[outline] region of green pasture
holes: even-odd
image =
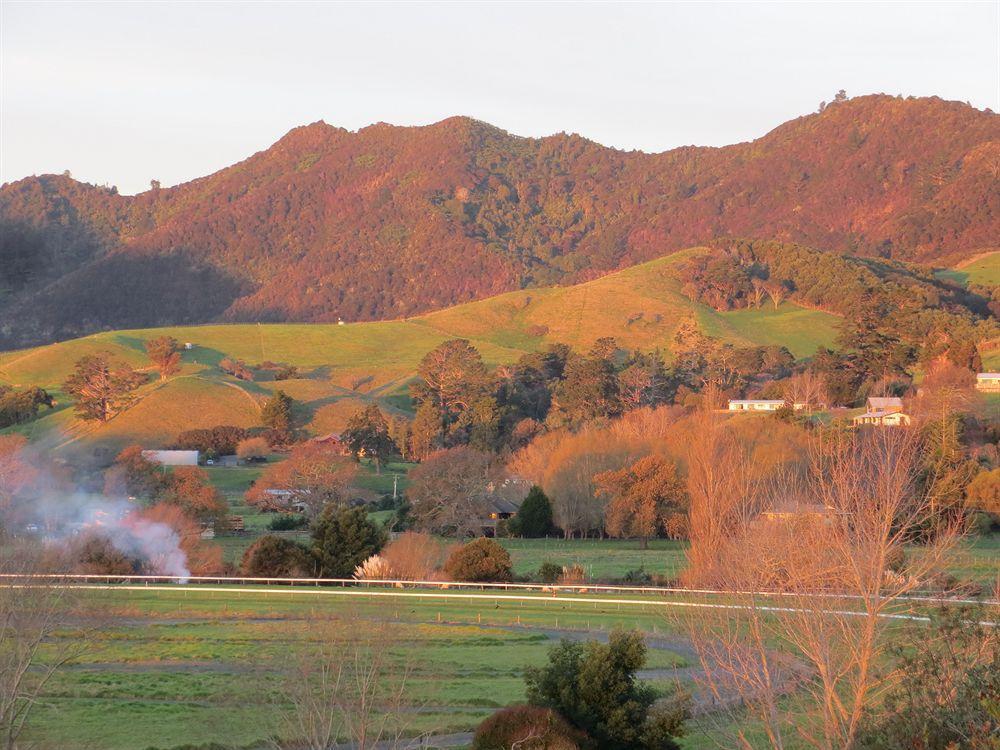
[[[963,285],[971,283],[986,286],[1000,286],[1000,250],[978,255],[950,269],[940,271],[936,274],[941,278],[949,279]]]
[[[609,606],[590,609],[543,600],[538,605],[353,599],[266,593],[250,590],[228,592],[116,591],[98,593],[87,604],[100,616],[60,635],[64,638],[85,638],[93,644],[48,686],[29,736],[40,748],[105,748],[109,750],[198,747],[214,743],[219,747],[267,747],[266,738],[282,731],[281,716],[289,709],[284,695],[289,665],[303,659],[322,638],[352,638],[350,632],[371,631],[377,621],[385,623],[389,633],[388,660],[393,669],[408,667],[414,713],[407,717],[408,731],[441,733],[470,730],[498,707],[524,700],[523,668],[543,663],[554,637],[546,628],[607,630],[617,625],[642,627],[662,633],[670,624],[654,613],[622,613]],[[668,670],[690,666],[690,659],[667,648],[651,649],[647,669]]]
[[[282,734],[291,669],[322,643],[358,642],[384,650],[390,670],[410,670],[410,689],[403,714],[409,732],[443,733],[470,731],[496,708],[524,700],[523,667],[544,663],[548,647],[559,637],[601,637],[614,627],[641,628],[651,644],[643,679],[664,690],[678,683],[689,685],[696,657],[685,634],[702,614],[690,608],[656,606],[664,601],[705,602],[695,594],[668,598],[630,593],[626,598],[650,602],[634,606],[616,601],[621,595],[541,592],[514,600],[503,599],[503,592],[471,592],[481,599],[443,598],[460,592],[377,589],[346,597],[334,589],[212,586],[193,590],[111,589],[87,593],[77,610],[79,622],[57,636],[90,645],[47,686],[28,737],[40,748],[139,750],[150,748],[265,748],[269,737]],[[709,715],[694,723],[682,746],[691,750],[714,747],[716,725],[733,721],[730,717]],[[381,629],[385,637],[371,640]]]

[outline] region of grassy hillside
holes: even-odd
[[[947,278],[963,284],[975,284],[992,287],[1000,286],[1000,249],[979,254],[958,264],[953,268],[942,271],[938,275],[943,278]]]
[[[218,325],[107,332],[43,347],[0,354],[0,381],[19,386],[38,385],[56,392],[82,355],[105,350],[139,367],[148,366],[143,342],[166,333],[195,346],[184,353],[181,373],[164,383],[157,381],[143,387],[139,403],[106,425],[83,424],[74,418],[64,398],[53,412],[20,429],[51,449],[102,442],[113,448],[135,440],[148,445],[163,444],[182,430],[224,423],[244,426],[256,423],[258,406],[278,387],[303,404],[307,430],[316,434],[339,429],[364,401],[374,399],[391,412],[407,407],[406,388],[423,354],[447,338],[470,338],[490,364],[509,362],[552,341],[586,349],[601,336],[615,336],[623,346],[667,352],[677,324],[692,315],[707,334],[738,344],[784,344],[800,358],[833,341],[837,317],[791,304],[721,313],[683,297],[674,269],[691,251],[684,251],[583,284],[514,292],[405,320],[338,325],[322,324]],[[301,377],[292,380],[245,382],[227,376],[217,368],[222,357],[238,358],[252,364],[268,360],[298,365]]]

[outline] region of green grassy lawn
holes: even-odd
[[[269,595],[251,590],[227,596],[206,592],[118,591],[97,593],[89,605],[106,617],[88,650],[49,685],[28,737],[42,748],[105,748],[109,750],[192,747],[216,743],[221,747],[266,747],[266,738],[282,731],[281,715],[289,709],[283,694],[291,665],[296,664],[320,638],[348,638],[358,617],[369,632],[376,622],[387,623],[389,665],[412,668],[411,695],[420,712],[411,716],[411,730],[469,731],[498,707],[524,700],[523,668],[543,663],[553,638],[538,628],[589,627],[596,630],[639,624],[662,633],[666,624],[653,614],[622,614],[613,607],[585,608],[544,601],[519,605],[392,601],[348,601],[332,598]],[[647,669],[671,669],[689,666],[690,660],[668,649],[650,650]],[[79,630],[63,632],[64,638],[80,638]]]
[[[566,566],[577,564],[582,565],[589,579],[595,581],[619,580],[628,572],[642,569],[645,573],[676,578],[686,565],[686,543],[660,539],[650,540],[648,549],[643,549],[641,542],[632,540],[509,539],[497,540],[510,552],[516,575],[533,575],[544,561]]]
[[[78,611],[81,625],[61,632],[57,638],[85,640],[91,645],[48,685],[31,727],[29,739],[42,748],[129,750],[205,747],[264,748],[268,737],[284,732],[281,718],[289,708],[285,693],[292,670],[320,642],[356,640],[371,644],[371,634],[384,627],[387,637],[377,642],[392,670],[412,669],[408,705],[420,706],[419,711],[400,714],[411,720],[410,730],[436,732],[469,731],[498,707],[524,700],[523,668],[544,663],[549,646],[561,635],[594,636],[618,627],[642,629],[653,641],[642,678],[663,689],[692,678],[685,670],[697,662],[685,635],[701,615],[697,610],[656,606],[657,596],[629,596],[651,604],[622,606],[613,595],[587,594],[588,602],[570,601],[572,595],[538,593],[522,600],[506,600],[488,594],[482,599],[413,598],[396,589],[374,589],[371,594],[339,596],[336,590],[214,587],[194,590],[112,589],[90,593]],[[681,743],[689,750],[715,747],[712,726],[732,722],[731,717],[708,715]],[[679,600],[699,602],[698,596],[684,596]]]

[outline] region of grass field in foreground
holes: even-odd
[[[473,591],[478,600],[439,598],[459,593],[382,589],[345,598],[338,590],[212,586],[188,590],[116,589],[87,593],[80,626],[65,631],[58,637],[89,641],[92,645],[48,686],[29,736],[41,748],[136,750],[148,748],[267,748],[266,737],[284,732],[281,718],[289,708],[286,693],[291,669],[320,642],[341,642],[357,637],[384,650],[393,669],[413,669],[405,716],[410,730],[437,733],[469,731],[496,708],[524,700],[523,668],[545,662],[547,649],[556,637],[599,638],[615,627],[640,628],[650,641],[649,657],[640,678],[664,689],[679,682],[689,686],[696,658],[686,634],[704,615],[700,610],[654,604],[665,601],[726,603],[729,598],[629,596],[647,603],[636,606],[615,602],[621,595],[537,593],[513,600]],[[711,714],[693,723],[681,747],[692,750],[718,746],[704,730],[730,718]],[[371,635],[384,627],[385,637],[371,642]]]
[[[44,748],[131,750],[201,746],[213,742],[222,747],[264,747],[264,739],[281,729],[280,717],[288,707],[283,695],[289,667],[322,637],[342,637],[354,617],[389,623],[391,664],[413,667],[412,701],[422,707],[412,718],[412,729],[439,732],[471,730],[497,707],[524,700],[523,667],[543,663],[552,638],[543,629],[568,627],[607,630],[618,624],[662,631],[669,625],[658,615],[619,612],[613,607],[575,607],[547,601],[523,605],[351,600],[269,594],[253,590],[234,593],[125,591],[101,592],[91,604],[105,616],[91,649],[49,685],[30,737]],[[689,659],[667,648],[651,649],[647,669],[668,670],[688,666]],[[63,637],[80,638],[80,631],[70,631]]]
[[[834,341],[838,317],[785,302],[782,306],[720,313],[682,295],[675,267],[692,253],[684,251],[579,285],[518,291],[404,320],[332,325],[323,324],[209,325],[106,332],[33,349],[0,353],[0,383],[22,386],[38,385],[54,393],[60,404],[31,424],[16,428],[47,449],[87,450],[100,443],[115,449],[133,441],[157,448],[172,440],[179,431],[222,424],[255,425],[260,405],[279,387],[300,402],[305,428],[314,435],[342,429],[350,416],[372,399],[390,413],[408,410],[407,388],[421,358],[441,342],[458,336],[470,339],[490,365],[509,362],[557,341],[586,351],[599,337],[614,336],[623,347],[669,352],[674,331],[681,320],[692,316],[707,333],[734,344],[783,344],[801,358]],[[184,353],[181,373],[166,382],[153,381],[139,389],[140,403],[105,425],[84,424],[76,420],[60,388],[80,356],[106,351],[139,367],[149,366],[143,347],[147,340],[167,334],[194,346]],[[299,378],[275,382],[266,372],[255,382],[238,381],[217,369],[224,356],[255,365],[269,360],[299,366]]]

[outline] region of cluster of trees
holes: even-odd
[[[163,466],[144,457],[141,446],[135,445],[126,448],[118,454],[104,476],[104,491],[107,496],[134,498],[148,505],[164,504],[178,507],[192,518],[200,522],[219,520],[226,515],[228,506],[220,493],[210,482],[206,470],[193,466],[178,466],[168,471]]]
[[[875,383],[893,378],[908,383],[912,366],[944,355],[957,365],[975,370],[982,366],[976,344],[1000,334],[991,298],[935,277],[931,271],[909,264],[826,253],[798,245],[768,241],[732,240],[716,243],[713,251],[695,257],[682,272],[685,293],[719,309],[760,306],[767,296],[776,304],[787,297],[808,306],[815,306],[845,316],[836,350],[819,350],[810,367],[828,378],[832,402],[849,404],[863,398]]]
[[[250,381],[254,381],[254,374],[252,369],[242,360],[226,357],[219,361],[219,368],[224,372],[240,380]]]
[[[729,610],[710,609],[688,628],[704,670],[703,683],[715,694],[728,691],[759,726],[761,746],[782,748],[794,737],[814,747],[944,747],[996,731],[995,702],[981,700],[997,682],[996,639],[976,636],[974,649],[951,637],[948,645],[920,640],[932,648],[902,659],[895,668],[876,668],[890,644],[902,637],[888,614],[915,591],[936,588],[950,593],[959,584],[947,575],[947,564],[962,535],[967,514],[962,507],[964,456],[951,450],[954,433],[928,420],[916,428],[877,430],[823,429],[801,440],[799,454],[777,455],[765,466],[754,444],[709,411],[699,415],[700,429],[691,437],[687,464],[691,542],[686,582],[733,592]],[[756,592],[777,590],[795,604],[779,609],[769,607]],[[926,680],[939,667],[946,682],[917,683],[903,672],[918,670]],[[773,651],[775,643],[794,644],[794,660]],[[748,745],[747,735],[738,726],[727,744]],[[796,690],[795,712],[784,710],[785,696]]]
[[[245,496],[247,503],[266,511],[284,511],[295,505],[301,507],[309,518],[314,518],[321,514],[325,507],[343,505],[349,501],[348,491],[357,473],[357,466],[352,460],[321,444],[313,443],[304,443],[293,448],[285,459],[268,467],[247,491]]]
[[[702,407],[693,411],[679,406],[642,407],[607,420],[585,423],[576,429],[551,427],[514,452],[497,454],[461,445],[433,452],[409,473],[407,521],[423,530],[460,536],[481,533],[484,519],[506,498],[516,505],[527,495],[518,514],[510,521],[497,523],[497,533],[528,536],[562,533],[568,536],[603,535],[644,539],[653,537],[686,538],[690,534],[692,450],[706,429],[700,415],[721,401],[718,389],[710,385],[701,395]],[[919,396],[908,400],[919,457],[918,485],[932,498],[937,523],[949,523],[972,509],[989,515],[998,511],[995,430],[988,418],[977,416],[977,399],[970,372],[942,358],[928,366]],[[841,423],[825,425],[809,420],[792,419],[779,412],[774,418],[727,421],[724,431],[751,456],[756,471],[772,471],[779,464],[798,477],[807,469],[809,447],[851,428]],[[788,399],[816,402],[822,381],[808,370],[783,382]],[[994,516],[984,515],[981,523],[988,528]]]
[[[32,421],[37,415],[40,407],[44,405],[52,408],[54,404],[52,397],[43,389],[36,387],[30,387],[19,390],[0,383],[0,429]]]
[[[317,576],[339,578],[349,578],[363,561],[378,553],[388,540],[386,530],[368,519],[367,511],[363,508],[351,508],[330,502],[313,521],[310,532],[310,543],[306,545],[294,540],[273,535],[265,535],[254,542],[244,553],[241,568],[244,573],[252,576],[285,577]]]
[[[387,431],[405,457],[422,461],[441,448],[465,446],[488,453],[519,449],[547,429],[575,429],[592,422],[614,418],[631,410],[686,400],[706,383],[714,380],[735,393],[753,382],[791,375],[794,358],[784,347],[738,347],[722,345],[702,335],[693,321],[683,321],[676,334],[676,361],[668,368],[659,352],[646,353],[621,349],[613,338],[599,339],[585,355],[559,344],[523,356],[514,364],[489,371],[477,349],[464,339],[446,341],[424,357],[410,395],[417,407],[414,420],[409,425],[387,425]]]

